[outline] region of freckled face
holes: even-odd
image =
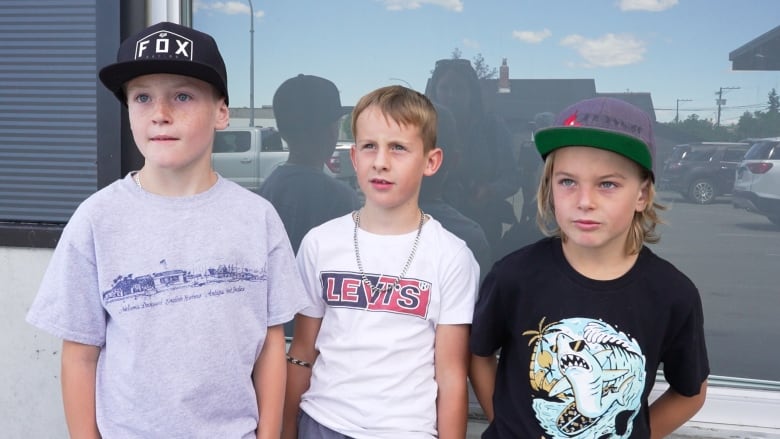
[[[641,180],[639,166],[630,160],[616,153],[592,147],[565,147],[556,151],[552,174],[552,194],[556,221],[567,239],[566,245],[582,247],[598,251],[623,252],[635,212],[642,212],[646,204],[648,183]]]
[[[129,81],[126,86],[127,103],[131,129],[136,144],[145,159],[145,167],[179,171],[191,169],[210,168],[211,152],[215,129],[225,129],[229,120],[228,109],[222,98],[218,98],[214,89],[210,84],[197,79],[179,75],[167,74],[152,74],[137,77]]]
[[[351,156],[360,187],[366,198],[366,205],[375,205],[383,209],[410,208],[417,209],[417,203],[421,182],[424,175],[433,175],[439,167],[441,154],[439,149],[435,149],[426,153],[418,127],[400,125],[395,121],[387,117],[375,105],[365,109],[358,117],[356,124],[356,142],[351,151]]]

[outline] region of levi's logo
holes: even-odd
[[[137,41],[134,59],[170,59],[172,58],[192,60],[192,53],[193,47],[192,40],[171,32],[165,30],[156,32]]]
[[[372,292],[370,287],[364,284],[360,274],[349,272],[322,272],[320,276],[322,287],[322,297],[329,306],[334,307],[358,309],[373,312],[385,312],[408,315],[426,319],[430,302],[431,284],[421,280],[405,278],[398,281],[399,288],[393,288],[397,277],[372,274],[366,275],[372,286],[380,287],[376,292]]]

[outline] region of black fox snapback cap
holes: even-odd
[[[635,106],[619,99],[603,97],[580,101],[568,107],[558,114],[553,125],[537,132],[534,137],[537,149],[543,158],[556,149],[568,146],[585,146],[608,150],[627,157],[649,171],[653,175],[654,138],[651,118],[646,112]]]
[[[99,76],[101,82],[116,95],[119,100],[126,104],[126,98],[123,87],[126,82],[136,77],[149,74],[162,73],[176,74],[195,78],[210,83],[224,96],[226,105],[228,104],[227,79],[226,67],[215,40],[210,35],[185,26],[169,22],[160,22],[141,31],[122,42],[117,54],[117,62],[100,69]]]

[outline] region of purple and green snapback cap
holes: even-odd
[[[649,171],[653,176],[653,160],[655,149],[651,118],[646,112],[622,100],[606,97],[600,97],[580,101],[568,107],[558,114],[553,125],[537,132],[534,137],[537,149],[543,158],[556,149],[568,146],[587,146],[611,151],[627,157]]]

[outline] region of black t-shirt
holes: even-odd
[[[559,238],[547,238],[508,255],[494,265],[482,284],[473,320],[470,347],[475,355],[488,356],[501,349],[493,399],[495,418],[484,434],[483,438],[649,438],[648,396],[654,384],[656,371],[663,363],[664,376],[674,390],[685,396],[697,395],[709,372],[703,329],[703,316],[700,296],[694,284],[671,264],[644,247],[633,267],[624,276],[608,281],[596,281],[580,275],[566,261]]]

